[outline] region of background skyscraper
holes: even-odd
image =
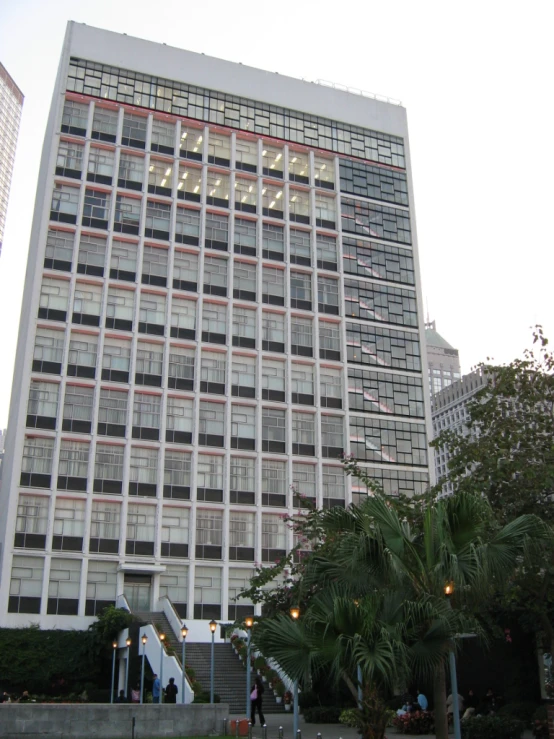
[[[1,255],[7,209],[18,135],[24,96],[4,67],[0,62],[0,253]]]

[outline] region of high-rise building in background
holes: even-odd
[[[0,62],[0,253],[1,255],[7,209],[18,135],[24,96],[4,67]]]
[[[254,605],[235,599],[251,578],[255,563],[272,564],[296,544],[283,515],[300,515],[293,488],[321,507],[344,506],[366,495],[344,476],[340,455],[352,453],[389,494],[423,492],[429,481],[427,446],[431,415],[425,375],[424,336],[405,109],[396,104],[72,23],[68,27],[45,138],[31,240],[10,418],[2,503],[2,590],[0,623],[81,628],[123,592],[133,610],[156,610],[165,595],[189,626],[191,639],[208,640],[207,619],[231,621],[253,611]]]
[[[425,323],[425,333],[426,339],[429,391],[431,395],[439,392],[454,382],[460,379],[461,375],[459,356],[458,350],[452,347],[436,330],[436,321]]]

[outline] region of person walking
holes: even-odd
[[[175,704],[176,702],[176,697],[178,693],[178,688],[174,683],[174,679],[172,676],[169,680],[168,684],[165,689],[166,703],[170,703]]]
[[[265,726],[265,720],[262,707],[262,698],[264,691],[264,686],[260,676],[256,676],[253,690],[252,690],[250,698],[251,702],[251,725],[255,727],[256,711],[257,708],[261,726]]]
[[[154,678],[152,688],[152,700],[154,704],[160,703],[161,687],[160,679],[157,674],[154,674]]]

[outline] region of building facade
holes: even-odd
[[[13,391],[3,489],[1,623],[85,628],[102,607],[124,594],[133,609],[153,610],[166,595],[191,628],[191,639],[209,639],[206,619],[231,621],[253,611],[253,605],[235,600],[258,564],[272,564],[295,544],[283,516],[301,514],[294,490],[323,507],[344,506],[366,494],[344,476],[340,455],[352,453],[391,494],[420,492],[428,486],[429,401],[425,387],[425,346],[405,109],[401,106],[81,25],[69,23],[47,129],[39,179]]]
[[[436,322],[432,321],[425,324],[429,389],[431,396],[441,391],[452,383],[458,381],[461,377],[461,371],[458,350],[452,347],[436,330]]]
[[[0,62],[0,255],[1,255],[7,209],[18,135],[24,96],[4,67]]]

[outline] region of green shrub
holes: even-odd
[[[349,727],[357,729],[362,729],[362,718],[359,709],[355,708],[351,708],[341,711],[339,718],[339,722]]]
[[[342,708],[338,706],[313,706],[303,710],[304,719],[306,723],[337,723],[342,712]]]
[[[318,694],[314,691],[310,690],[307,690],[299,692],[298,701],[299,707],[303,712],[305,708],[306,709],[316,706],[320,706],[321,704]]]
[[[195,695],[194,703],[210,703],[210,694],[207,690],[202,692]],[[218,693],[214,693],[214,703],[220,703],[220,697]]]
[[[537,703],[530,701],[523,701],[515,703],[510,703],[503,706],[498,710],[497,715],[502,716],[510,716],[524,722],[527,727],[531,725],[531,721],[537,709]]]
[[[525,728],[524,722],[518,719],[508,716],[494,715],[496,716],[479,716],[470,718],[462,722],[462,735],[463,739],[519,739]]]
[[[537,707],[532,717],[533,720],[547,720],[547,708],[546,704],[541,704],[537,706]]]
[[[399,716],[395,716],[392,722],[395,727],[403,734],[418,735],[429,734],[434,733],[434,716],[432,712],[426,711],[414,711],[416,712],[405,713]]]
[[[533,736],[539,739],[548,739],[549,735],[548,725],[547,708],[545,704],[541,704],[536,709],[532,717],[532,728]]]
[[[254,666],[256,670],[260,670],[266,666],[266,663],[265,658],[260,655],[259,655],[255,658],[254,662]]]

